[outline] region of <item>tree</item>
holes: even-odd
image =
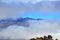
[[[59,39],[54,39],[57,40]]]
[[[47,36],[44,36],[44,40],[47,40],[48,39]]]
[[[43,37],[39,37],[43,40],[44,40]]]
[[[37,40],[35,38],[31,38],[33,39],[29,39],[32,40]]]
[[[48,35],[48,39],[52,39],[52,36],[50,35]]]

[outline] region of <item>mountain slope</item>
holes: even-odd
[[[28,21],[31,20],[42,20],[44,19],[40,19],[28,18],[19,18],[15,20],[13,19],[4,19],[0,20],[0,29],[3,29],[9,27],[7,26],[15,25],[27,27],[29,27],[29,25]]]

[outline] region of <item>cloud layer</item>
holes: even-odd
[[[60,34],[59,36],[60,32],[60,22],[55,22],[47,20],[28,20],[29,26],[29,27],[20,26],[16,25],[11,25],[7,28],[2,31],[0,31],[0,38],[2,38],[7,39],[5,38],[14,39],[20,39],[18,38],[23,39],[27,39],[28,37],[28,39],[32,37],[34,37],[46,35],[50,34],[55,38],[57,38],[57,36],[59,40]]]
[[[42,11],[42,12],[54,12],[56,11],[59,12],[60,11],[60,5],[59,4],[60,4],[60,1],[58,0],[58,1],[56,1],[54,0],[54,1],[48,1],[48,0],[45,1],[35,0],[32,1],[32,0],[30,1],[30,0],[28,0],[26,1],[26,0],[24,1],[24,0],[21,1],[21,0],[15,0],[15,1],[12,1],[12,0],[7,0],[8,1],[0,0],[0,19],[14,18],[14,20],[11,19],[11,20],[10,19],[8,21],[7,20],[5,21],[4,19],[0,24],[0,30],[4,28],[6,28],[6,29],[3,30],[3,31],[0,31],[0,38],[3,38],[6,39],[6,38],[15,39],[16,38],[16,39],[19,39],[19,38],[30,38],[30,37],[42,36],[42,35],[47,35],[47,34],[50,34],[53,35],[55,39],[55,36],[59,38],[60,36],[59,34],[60,34],[60,22],[56,22],[54,21],[54,22],[53,21],[48,21],[48,20],[29,20],[29,21],[26,21],[27,23],[25,23],[25,21],[24,22],[21,22],[21,21],[20,22],[18,21],[18,22],[16,22],[17,20],[15,20],[17,17],[21,17],[22,14],[26,13],[26,12],[33,11],[35,12],[35,11]],[[25,24],[29,25],[29,27],[25,27]],[[13,25],[13,24],[15,24]],[[16,24],[18,24],[16,25]],[[21,26],[21,25],[23,25]],[[17,25],[18,25],[18,26]],[[7,28],[8,27],[8,28]]]
[[[39,1],[38,2],[33,4],[29,2],[27,3],[25,3],[25,2],[26,0],[25,1],[23,0],[22,1],[22,2],[18,0],[13,1],[11,0],[3,1],[5,0],[0,0],[0,18],[13,18],[22,17],[20,16],[27,12],[31,11],[35,11],[33,12],[37,11],[41,12],[39,11],[46,12],[59,12],[60,10],[60,4],[59,6],[60,2],[60,1],[47,1],[49,0],[43,1],[36,0],[35,1]],[[11,2],[12,3],[7,3],[7,2]],[[32,0],[31,1],[32,2],[35,2],[33,1],[35,0],[32,1]],[[26,1],[29,1],[31,0],[28,0]],[[18,1],[17,3],[15,2]]]
[[[24,11],[31,11],[31,10],[33,11],[34,10],[35,11],[35,10],[37,11],[38,10],[38,11],[59,11],[60,8],[60,5],[59,4],[60,4],[60,1],[41,1],[41,2],[37,2],[36,4],[28,3],[27,4],[22,2],[22,3],[21,2],[16,4],[15,3],[10,3],[10,6],[12,6],[13,5],[16,6],[18,8],[19,7],[19,9]],[[23,7],[21,8],[21,7]],[[8,3],[7,3],[8,4]],[[8,5],[7,5],[8,6]],[[20,6],[19,6],[20,5]],[[25,10],[24,10],[25,9]]]
[[[25,3],[29,3],[29,2],[34,4],[35,3],[43,1],[60,1],[58,0],[0,0],[3,2],[9,3],[16,2],[17,3],[21,2]]]

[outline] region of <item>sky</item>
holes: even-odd
[[[40,11],[36,12],[27,12],[27,13],[22,15],[23,19],[25,17],[36,18],[37,19],[38,18],[39,19],[40,18],[48,20],[53,20],[57,21],[55,20],[59,21],[60,19],[59,20],[60,16],[60,12],[49,12],[44,14],[44,12],[38,12]]]
[[[51,34],[54,38],[58,38],[59,40],[60,34],[60,4],[59,6],[60,2],[59,0],[0,0],[0,20],[2,20],[3,18],[3,20],[11,18],[15,20],[16,21],[18,20],[15,19],[20,18],[26,18],[27,17],[35,19],[45,19],[43,20],[38,20],[40,21],[36,20],[30,20],[26,21],[27,23],[26,22],[27,26],[29,23],[29,27],[19,26],[20,25],[19,22],[16,22],[17,23],[15,24],[14,24],[15,22],[11,22],[7,22],[7,24],[5,24],[4,20],[2,24],[1,22],[0,25],[0,30],[2,29],[3,31],[0,31],[0,37],[1,38],[7,39],[5,38],[14,39],[21,39],[26,38],[27,39],[28,38],[40,36]],[[1,27],[3,27],[3,24],[6,28],[5,30],[4,28],[4,31]],[[11,25],[9,24],[13,24],[15,25]],[[5,25],[9,25],[8,27]],[[23,24],[24,24],[24,23],[23,22]],[[18,25],[17,26],[17,24],[18,24]],[[27,36],[26,37],[26,35],[27,35]]]

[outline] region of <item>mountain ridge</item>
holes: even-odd
[[[4,29],[8,27],[8,26],[15,25],[27,27],[29,27],[29,22],[27,21],[32,20],[42,20],[44,19],[40,19],[30,18],[18,18],[14,20],[15,19],[11,19],[7,18],[9,19],[1,19],[0,22],[0,29]]]

